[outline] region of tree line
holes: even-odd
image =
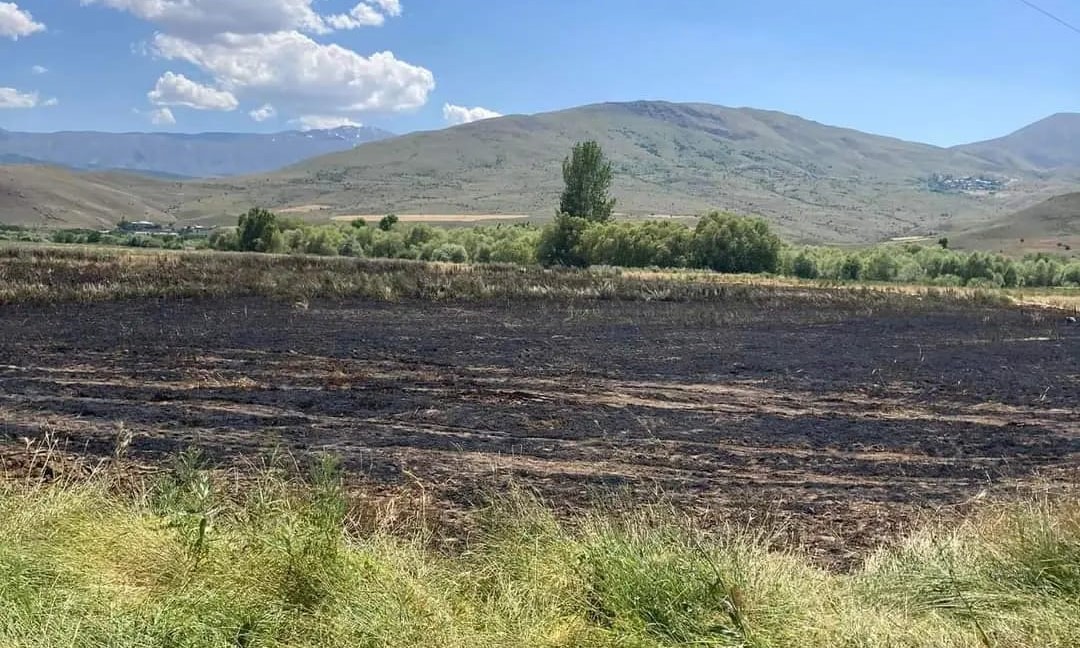
[[[363,220],[317,225],[255,207],[239,217],[237,229],[220,230],[199,244],[218,250],[276,253],[396,258],[454,262],[536,264],[578,267],[603,266],[705,269],[725,273],[770,273],[807,279],[919,283],[945,286],[1020,287],[1080,286],[1080,262],[1040,253],[1015,260],[999,254],[950,250],[946,238],[933,245],[881,245],[858,250],[811,246],[786,246],[763,219],[715,212],[700,218],[694,227],[675,221],[615,220],[616,200],[610,196],[614,175],[612,166],[596,141],[577,143],[562,164],[564,186],[555,220],[542,228],[529,224],[439,228],[424,224],[403,224],[392,213],[373,226]],[[160,243],[147,237],[131,237],[127,245],[180,245],[176,240]],[[57,232],[64,242],[97,242],[70,240],[75,235]]]

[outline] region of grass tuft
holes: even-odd
[[[197,455],[183,455],[169,474],[142,491],[120,490],[104,476],[81,483],[10,482],[0,488],[0,644],[6,647],[55,646],[303,646],[534,646],[921,647],[1072,647],[1080,644],[1080,504],[1074,499],[1045,499],[987,506],[959,525],[927,527],[896,547],[882,550],[857,571],[836,574],[814,566],[801,555],[771,548],[768,539],[744,530],[706,534],[669,514],[591,515],[563,522],[535,500],[515,492],[488,514],[481,533],[462,551],[450,554],[432,549],[422,524],[412,532],[358,531],[346,506],[339,467],[330,459],[315,464],[304,478],[287,478],[282,470],[268,468],[239,489],[201,469]]]

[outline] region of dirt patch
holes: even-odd
[[[305,205],[301,205],[281,208],[276,209],[275,211],[282,214],[303,213],[307,213],[329,209],[331,208],[331,206],[322,204],[309,204]]]
[[[514,214],[397,214],[400,222],[433,223],[472,223],[486,221],[523,220],[529,218],[529,215]],[[386,214],[370,214],[366,215],[340,215],[331,217],[331,220],[341,222],[349,222],[357,220],[364,220],[370,222],[377,222],[386,216]]]
[[[342,456],[358,493],[414,492],[418,484],[444,511],[468,511],[511,483],[530,485],[559,506],[577,509],[616,496],[632,502],[666,501],[707,523],[767,517],[787,521],[795,541],[842,561],[888,538],[922,511],[959,508],[983,492],[1037,482],[1080,483],[1080,331],[1057,316],[1029,310],[955,305],[917,313],[833,307],[794,295],[763,307],[759,304],[581,301],[432,304],[312,300],[304,309],[258,298],[147,301],[7,307],[0,313],[0,450],[10,458],[46,433],[61,440],[66,452],[91,458],[111,456],[118,433],[133,435],[130,456],[151,465],[197,443],[221,466],[239,465],[278,449],[301,456],[328,451]]]

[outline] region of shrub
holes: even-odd
[[[208,240],[209,247],[216,250],[225,251],[235,251],[239,250],[239,242],[237,233],[235,229],[220,229],[212,232]]]
[[[553,223],[544,228],[537,249],[537,258],[544,265],[558,265],[574,267],[584,267],[588,265],[588,261],[581,249],[581,243],[582,237],[589,225],[589,220],[564,214],[559,214]]]
[[[862,278],[871,281],[881,281],[885,282],[895,280],[898,269],[898,264],[896,258],[890,251],[884,249],[874,250],[867,259],[862,272]]]
[[[846,280],[858,280],[862,275],[862,261],[855,255],[846,255],[840,267],[839,279]]]
[[[388,214],[381,219],[378,226],[381,231],[390,232],[399,221],[399,217],[394,214]]]
[[[240,216],[238,221],[237,238],[237,249],[241,251],[266,252],[273,252],[280,251],[283,246],[283,240],[276,216],[267,210],[259,208],[253,208],[246,213]]]
[[[817,279],[819,275],[817,264],[813,258],[805,251],[801,251],[792,261],[791,271],[794,276],[805,279]]]
[[[82,238],[77,231],[65,229],[53,232],[50,238],[52,242],[60,244],[72,244],[81,242]]]
[[[781,245],[780,239],[772,233],[767,223],[760,218],[751,218],[713,212],[699,222],[694,232],[692,243],[696,267],[709,268],[718,272],[737,273],[751,273],[774,272],[778,270]]]
[[[444,243],[433,251],[430,258],[434,261],[464,263],[468,261],[468,254],[464,246],[456,243]]]
[[[580,244],[581,252],[590,265],[608,265],[628,267],[687,267],[691,257],[692,229],[679,223],[646,221],[642,222],[609,222],[590,226],[582,234]]]

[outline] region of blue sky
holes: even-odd
[[[1080,36],[1017,0],[910,0],[889,3],[870,0],[303,0],[0,0],[0,107],[0,128],[37,131],[72,130],[271,131],[352,121],[403,132],[434,128],[495,113],[531,113],[602,101],[660,99],[776,109],[832,124],[946,146],[1001,135],[1055,112],[1080,110]],[[1042,0],[1036,4],[1080,26],[1080,4],[1072,0]]]

